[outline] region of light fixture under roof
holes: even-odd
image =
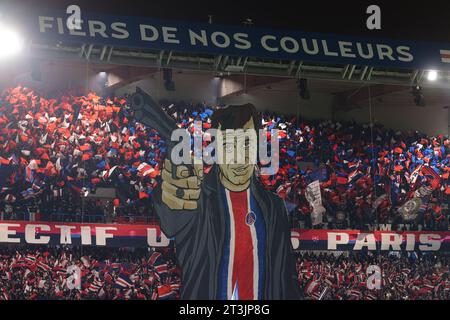
[[[9,57],[13,56],[17,54],[22,50],[24,45],[23,40],[18,33],[11,29],[1,24],[0,25],[0,59]]]
[[[429,81],[436,81],[438,77],[438,72],[435,70],[430,70],[428,73],[427,77]]]

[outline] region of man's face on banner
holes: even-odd
[[[222,146],[217,146],[218,148],[222,147],[222,154],[226,154],[231,155],[231,159],[234,154],[234,163],[229,163],[223,162],[219,163],[219,166],[221,174],[226,181],[226,183],[222,180],[226,187],[232,191],[241,191],[247,188],[250,180],[254,172],[255,164],[250,162],[250,148],[257,148],[255,143],[250,143],[248,139],[239,139],[243,137],[237,137],[233,144],[227,138],[227,134],[225,130],[222,131],[223,137]],[[255,129],[253,119],[251,117],[244,125],[242,130]],[[245,162],[241,163],[237,162],[236,160],[238,153],[242,153],[245,152]]]

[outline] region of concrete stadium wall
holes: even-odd
[[[187,72],[179,73],[173,72],[173,79],[176,89],[175,91],[167,91],[164,87],[164,83],[161,73],[155,73],[151,77],[126,85],[115,90],[115,94],[120,96],[126,93],[134,92],[136,86],[140,87],[144,90],[152,94],[155,99],[167,99],[176,101],[195,102],[205,102],[211,104],[218,104],[222,105],[235,104],[253,103],[258,110],[263,111],[270,111],[285,114],[300,115],[308,119],[330,119],[331,115],[331,109],[332,95],[323,93],[311,93],[311,100],[303,100],[299,98],[297,90],[282,85],[274,86],[270,89],[263,87],[250,88],[246,93],[231,94],[221,98],[222,84],[222,79],[213,77],[213,75],[206,73],[201,73]]]
[[[220,79],[213,78],[212,74],[204,73],[197,73],[185,71],[179,73],[174,71],[172,77],[175,84],[175,91],[169,91],[165,89],[162,72],[157,72],[146,78],[121,87],[115,90],[115,94],[121,96],[127,93],[131,93],[135,91],[136,86],[138,86],[150,94],[155,100],[166,99],[176,101],[195,102],[205,102],[209,104],[216,104],[219,91],[219,83]]]
[[[0,89],[8,87],[20,85],[32,88],[45,94],[70,89],[89,88],[98,92],[102,90],[96,74],[84,65],[79,65],[48,62],[31,63],[30,61],[26,61],[22,64],[0,70]],[[34,68],[35,76],[33,79],[32,72]]]
[[[444,109],[439,105],[435,106],[429,105],[425,107],[416,107],[412,101],[410,106],[394,106],[380,102],[373,104],[373,117],[374,121],[382,124],[388,128],[405,131],[419,131],[431,136],[435,136],[439,134],[450,135],[449,126],[449,109]],[[370,120],[370,110],[367,104],[360,109],[356,109],[346,112],[338,112],[335,116],[335,120],[349,120],[353,119],[358,123],[368,123]]]
[[[256,108],[262,111],[268,111],[294,115],[299,115],[307,119],[331,119],[331,112],[332,94],[317,93],[311,93],[311,100],[301,100],[298,94],[298,91],[270,89],[262,88],[258,88],[236,96],[229,96],[220,100],[221,103],[226,104],[237,104],[250,103],[254,104]]]

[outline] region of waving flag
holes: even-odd
[[[11,203],[16,201],[16,197],[15,196],[11,194],[7,194],[5,197],[5,199],[3,199],[7,202],[10,202]]]
[[[120,269],[121,268],[121,264],[119,263],[111,263],[111,268],[116,269]]]
[[[120,273],[115,282],[115,288],[124,289],[126,288],[133,287],[133,285],[130,278],[126,275],[122,273]]]
[[[88,258],[85,256],[84,256],[80,258],[81,261],[86,268],[89,268],[90,266],[90,264]]]
[[[158,261],[158,262],[155,266],[155,271],[160,275],[167,274],[168,270],[168,266],[166,262],[162,261],[162,259]]]
[[[420,172],[421,172],[421,168],[422,170],[423,165],[421,165],[417,167],[410,176],[410,182],[413,186],[415,184]]]
[[[36,264],[37,267],[45,271],[50,271],[51,269],[51,267],[47,264],[44,262],[40,260]]]
[[[307,295],[311,295],[318,289],[320,284],[320,280],[318,276],[317,277],[317,273],[308,283],[305,288],[305,292]]]
[[[29,263],[34,263],[36,260],[36,256],[32,254],[27,254],[25,257],[25,261]]]
[[[29,167],[28,165],[25,169],[25,180],[28,182],[32,183],[34,180],[35,174],[35,170],[31,169],[30,165]]]
[[[24,199],[28,199],[34,197],[35,195],[35,191],[31,188],[29,188],[21,192],[21,194]]]
[[[355,182],[362,177],[363,177],[363,173],[360,171],[358,170],[354,170],[356,171],[351,172],[348,177],[348,181],[351,183]]]
[[[88,289],[91,292],[97,292],[102,288],[103,284],[103,282],[99,280],[94,280],[90,285]]]
[[[151,266],[154,265],[155,265],[156,261],[162,257],[161,253],[157,252],[156,250],[155,252],[153,252],[149,259],[148,258],[147,264]]]
[[[174,296],[175,292],[173,292],[170,285],[169,284],[165,284],[163,285],[159,285],[158,288],[158,296],[159,300],[165,300],[169,299]]]
[[[159,170],[155,169],[153,166],[148,164],[144,162],[137,167],[137,171],[138,171],[140,176],[145,177],[145,176],[149,176],[152,178],[157,177],[155,176],[159,175]]]
[[[174,283],[170,284],[171,289],[172,291],[176,291],[180,290],[181,286],[182,285],[178,282],[179,283]]]
[[[358,290],[354,289],[350,289],[348,293],[353,299],[360,300],[362,296],[362,293]]]
[[[428,166],[424,166],[422,169],[422,173],[430,184],[433,190],[435,190],[439,188],[440,184],[440,177],[438,173],[432,168]]]

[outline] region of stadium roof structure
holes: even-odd
[[[337,80],[378,84],[409,85],[420,84],[428,70],[418,69],[401,69],[350,64],[334,64],[297,60],[267,59],[245,56],[235,56],[220,54],[199,54],[187,52],[179,52],[171,50],[145,49],[138,49],[108,45],[82,44],[66,42],[50,42],[32,41],[29,46],[30,54],[35,57],[49,59],[65,59],[83,62],[162,68],[172,68],[215,72],[219,74],[240,74],[283,77],[288,78],[309,78],[329,80]],[[446,72],[441,75],[443,80],[439,84],[445,87],[450,87],[450,74]]]

